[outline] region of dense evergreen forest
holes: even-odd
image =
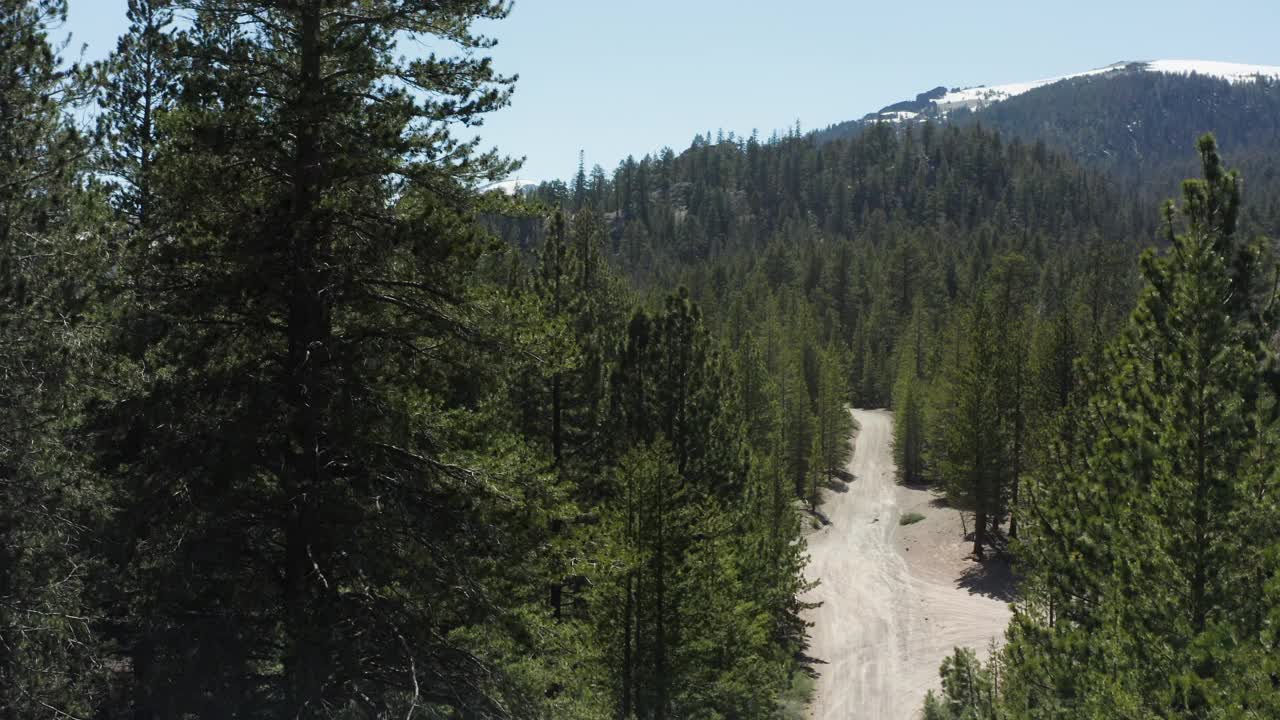
[[[1080,161],[1061,141],[965,123],[873,126],[849,137],[700,135],[689,148],[590,169],[516,197],[476,190],[511,174],[516,164],[459,132],[510,102],[514,81],[485,56],[493,41],[471,29],[510,10],[489,0],[128,0],[130,27],[105,63],[70,65],[50,39],[66,0],[0,1],[0,718],[800,718],[820,658],[808,657],[805,532],[824,523],[823,499],[846,484],[853,407],[893,407],[900,480],[929,486],[974,517],[973,553],[1013,555],[1023,582],[1005,647],[986,663],[961,649],[943,665],[943,692],[926,700],[926,718],[1274,717],[1280,708],[1277,389],[1274,264],[1211,137],[1198,146],[1204,176],[1160,215],[1146,180]],[[457,53],[404,59],[400,39],[429,36]],[[1193,158],[1195,132],[1176,142]]]
[[[1272,237],[1280,235],[1280,171],[1275,160],[1280,151],[1280,81],[1264,76],[1245,83],[1197,74],[1179,75],[1139,70],[1121,70],[1099,75],[1076,77],[1034,89],[977,110],[956,109],[935,120],[964,127],[977,125],[1026,142],[1040,142],[1065,153],[1084,166],[1107,174],[1140,193],[1145,205],[1154,205],[1175,193],[1177,183],[1201,170],[1194,154],[1188,151],[1188,139],[1210,131],[1247,179],[1248,202],[1242,209],[1242,222]],[[820,142],[856,136],[874,125],[874,121],[860,120],[837,124],[815,134]],[[929,118],[938,115],[924,93],[919,102],[901,103]]]
[[[1274,624],[1280,616],[1280,523],[1280,453],[1280,374],[1276,365],[1278,279],[1269,247],[1239,232],[1241,178],[1223,167],[1212,136],[1199,141],[1203,178],[1185,183],[1181,204],[1166,206],[1167,237],[1164,252],[1147,251],[1142,258],[1142,286],[1134,311],[1098,356],[1074,366],[1075,379],[1037,405],[1062,408],[1057,413],[1005,411],[1005,433],[997,422],[981,438],[1007,451],[1017,449],[1018,428],[1030,427],[1037,447],[1023,465],[1022,491],[1013,495],[1014,510],[1022,515],[1022,531],[1013,551],[1024,578],[1005,646],[984,666],[970,650],[959,650],[942,664],[943,694],[926,699],[926,720],[969,718],[1268,718],[1280,714],[1280,650]],[[1067,377],[1051,352],[1028,364],[1032,376]],[[1048,329],[1046,345],[1060,347],[1069,330]],[[951,371],[965,386],[977,375]],[[963,469],[981,478],[982,465]]]
[[[799,505],[848,450],[847,388],[834,356],[820,355],[787,400],[794,417],[821,427],[794,480],[783,472],[781,394],[764,368],[766,345],[740,352],[713,335],[684,291],[642,302],[606,262],[607,226],[588,213],[551,214],[540,246],[523,254],[480,229],[484,215],[509,212],[473,189],[510,172],[511,162],[455,138],[454,129],[508,103],[511,82],[482,56],[490,41],[468,30],[476,20],[501,18],[508,8],[482,0],[333,2],[129,1],[130,29],[107,64],[68,69],[50,45],[49,32],[66,11],[62,0],[5,0],[0,15],[0,159],[4,164],[0,219],[0,481],[0,715],[7,718],[770,717],[805,670]],[[406,34],[426,34],[460,49],[458,56],[400,60],[395,45]],[[98,105],[96,128],[77,127],[78,109]]]
[[[899,129],[883,123],[851,139],[827,143],[796,133],[770,140],[697,137],[688,151],[625,160],[610,177],[599,167],[567,183],[546,183],[535,192],[536,199],[568,209],[581,206],[603,215],[611,228],[609,248],[619,267],[643,288],[683,285],[703,303],[727,339],[774,334],[764,320],[773,316],[789,327],[812,326],[819,340],[846,355],[853,395],[863,407],[887,405],[896,382],[899,344],[914,316],[922,324],[917,334],[936,335],[951,308],[976,292],[993,267],[1016,258],[1025,263],[1031,288],[1053,308],[1087,306],[1090,334],[1104,333],[1131,301],[1137,248],[1155,242],[1156,222],[1131,193],[1038,143],[1007,142],[989,131],[932,125]]]
[[[861,406],[892,405],[896,420],[895,454],[902,482],[929,485],[974,515],[973,552],[1012,554],[1024,579],[1008,645],[985,667],[966,649],[943,664],[944,695],[927,699],[927,718],[1212,716],[1230,707],[1256,718],[1275,714],[1276,668],[1260,660],[1277,650],[1264,625],[1275,612],[1275,512],[1275,332],[1273,247],[1248,236],[1264,223],[1242,221],[1242,179],[1224,170],[1213,140],[1200,141],[1204,180],[1186,185],[1183,206],[1160,213],[1131,173],[1105,177],[1082,169],[1043,141],[1007,141],[979,124],[878,125],[843,140],[794,134],[770,140],[699,137],[687,151],[625,161],[610,177],[598,168],[566,184],[544,184],[535,196],[560,208],[604,214],[611,227],[612,254],[642,288],[683,282],[709,308],[716,328],[730,343],[751,343],[804,328],[844,357],[853,398]],[[776,362],[770,372],[785,386],[794,369]],[[1168,588],[1141,603],[1127,601],[1151,587]],[[1143,246],[1164,247],[1164,254],[1136,257]],[[1113,608],[1097,609],[1104,586]],[[1108,640],[1091,641],[1106,621]],[[1229,664],[1218,656],[1242,648]]]

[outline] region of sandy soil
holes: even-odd
[[[892,416],[889,411],[852,411],[861,428],[856,438],[855,453],[847,469],[854,476],[844,492],[829,492],[823,510],[831,523],[808,536],[810,557],[806,575],[821,582],[805,599],[824,603],[810,613],[812,642],[809,654],[823,660],[811,710],[816,720],[905,720],[918,717],[925,692],[938,686],[938,666],[955,646],[971,646],[983,654],[992,639],[1000,640],[1009,617],[1009,572],[1003,561],[972,562],[960,512],[943,506],[927,490],[896,485],[892,452]],[[926,516],[923,521],[900,527],[899,515],[914,511]]]

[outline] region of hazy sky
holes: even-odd
[[[665,147],[685,148],[696,133],[721,129],[747,135],[753,128],[765,135],[798,122],[808,130],[857,117],[940,84],[953,87],[1039,79],[1102,66],[1123,60],[1189,58],[1280,65],[1280,0],[1217,1],[1151,0],[796,0],[769,3],[752,0],[519,0],[509,18],[483,28],[501,43],[493,55],[500,71],[521,76],[512,105],[489,118],[480,132],[486,144],[528,159],[519,177],[534,179],[568,178],[576,167],[579,148],[585,151],[588,166],[598,163],[611,170],[620,159]],[[77,47],[87,42],[89,58],[105,55],[124,26],[124,0],[70,0],[69,30]]]

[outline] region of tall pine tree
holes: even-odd
[[[82,411],[95,391],[92,368],[100,358],[90,316],[95,313],[96,287],[104,270],[101,247],[91,232],[94,192],[85,192],[88,144],[72,123],[73,104],[83,91],[78,70],[65,68],[48,35],[66,19],[64,0],[3,0],[0,4],[0,718],[88,715],[101,698],[104,676],[87,585],[98,564],[92,534],[99,522],[100,486],[87,471],[80,422]]]
[[[135,111],[154,106],[136,72],[150,61],[135,54],[114,65],[117,97],[107,120],[130,150],[120,168],[134,173],[119,197],[123,208],[143,207],[155,240],[128,245],[119,274],[134,285],[116,327],[134,391],[101,414],[101,466],[119,488],[113,534],[121,598],[110,607],[114,622],[131,627],[121,651],[139,679],[131,703],[139,717],[198,715],[325,717],[339,710],[380,717],[425,708],[483,718],[536,711],[508,700],[516,679],[498,670],[517,649],[515,607],[534,602],[532,578],[521,581],[547,498],[542,479],[501,434],[481,432],[497,343],[484,284],[468,282],[484,244],[471,217],[474,184],[506,174],[510,165],[452,132],[506,103],[511,81],[496,74],[483,52],[492,43],[470,29],[475,21],[505,16],[505,6],[480,0],[374,0],[365,3],[190,0],[191,27],[173,43],[152,42],[159,67],[175,67],[178,93],[149,140]],[[410,37],[433,38],[461,50],[407,61],[398,47]],[[143,41],[155,40],[141,14],[134,30]]]
[[[1013,711],[1039,717],[1268,717],[1280,712],[1274,623],[1279,605],[1277,510],[1280,500],[1278,377],[1272,343],[1276,319],[1274,282],[1264,282],[1262,245],[1238,236],[1241,179],[1223,168],[1212,137],[1199,141],[1204,179],[1185,182],[1181,208],[1168,210],[1169,249],[1142,258],[1144,289],[1123,335],[1112,343],[1095,375],[1093,395],[1074,409],[1054,453],[1055,462],[1035,475],[1022,554],[1028,578],[1026,597],[1010,630],[1008,701]]]

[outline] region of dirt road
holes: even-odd
[[[846,492],[829,492],[824,510],[832,523],[808,536],[810,559],[807,575],[822,582],[806,599],[824,603],[809,616],[813,622],[811,655],[823,660],[812,706],[812,716],[818,720],[904,720],[917,717],[927,689],[938,687],[938,665],[954,646],[969,646],[983,652],[992,638],[1000,639],[1009,618],[1007,572],[967,560],[959,512],[938,505],[927,491],[897,486],[892,455],[892,415],[887,411],[853,411],[860,428],[849,470],[854,477]],[[909,526],[898,526],[901,512],[918,511],[927,519]]]

